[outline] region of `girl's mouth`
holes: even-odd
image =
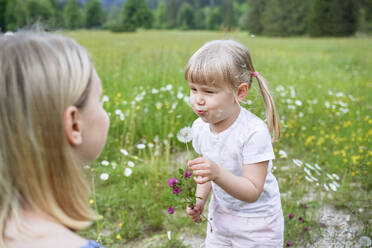
[[[195,110],[195,111],[199,116],[202,115],[203,115],[207,112],[204,110]]]

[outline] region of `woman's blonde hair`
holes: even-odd
[[[195,52],[188,62],[185,73],[186,80],[193,83],[205,85],[217,85],[227,83],[230,88],[235,89],[242,83],[247,83],[251,87],[253,76],[255,72],[249,51],[241,44],[233,40],[215,40],[204,44],[199,50]],[[256,77],[264,101],[266,112],[266,117],[269,129],[273,136],[274,140],[278,140],[280,136],[280,132],[279,117],[276,111],[275,105],[268,86],[265,79],[260,74]]]
[[[70,229],[77,230],[86,227],[96,216],[89,206],[88,199],[90,191],[89,185],[82,170],[82,166],[74,156],[71,148],[64,134],[63,123],[63,114],[67,107],[73,105],[79,108],[84,108],[90,87],[93,70],[93,65],[85,49],[71,39],[58,35],[27,32],[22,32],[12,35],[0,37],[0,234],[0,247],[4,247],[4,234],[6,222],[10,218],[18,219],[24,207],[43,211],[48,214]]]

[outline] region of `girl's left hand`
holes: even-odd
[[[209,181],[213,181],[216,180],[219,175],[220,171],[220,167],[211,160],[205,157],[200,157],[193,160],[188,161],[188,164],[189,168],[193,171],[194,177],[195,175],[194,180],[199,184],[203,184]]]

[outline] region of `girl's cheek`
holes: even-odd
[[[191,105],[194,105],[195,101],[195,98],[194,94],[190,94],[190,99],[189,100]]]

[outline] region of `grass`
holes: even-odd
[[[185,151],[185,145],[177,141],[176,135],[181,128],[190,125],[196,117],[185,102],[188,92],[184,78],[184,69],[188,59],[204,42],[215,39],[232,38],[241,42],[250,50],[256,70],[269,81],[282,122],[282,138],[274,144],[276,155],[274,174],[278,179],[282,196],[282,204],[286,221],[285,240],[291,240],[294,245],[313,242],[311,236],[316,237],[321,234],[321,224],[315,213],[328,203],[349,212],[363,223],[363,232],[357,235],[372,236],[371,229],[372,169],[371,160],[372,152],[371,81],[372,61],[372,38],[328,38],[320,39],[298,38],[285,39],[279,38],[251,38],[245,33],[158,31],[141,31],[131,34],[117,34],[101,31],[77,31],[63,34],[74,38],[89,51],[102,81],[106,100],[103,105],[110,115],[111,127],[105,148],[99,159],[87,168],[92,180],[94,193],[90,202],[101,218],[88,229],[80,233],[86,237],[98,240],[108,247],[136,247],[136,241],[156,235],[161,235],[152,247],[183,247],[176,237],[167,242],[166,233],[169,229],[177,237],[186,227],[203,236],[206,224],[194,225],[179,208],[174,216],[168,216],[167,209],[172,196],[166,182],[171,174],[185,164],[176,161],[177,156]],[[257,88],[253,87],[244,106],[264,119],[263,104]],[[107,180],[100,179],[104,172],[109,176]],[[296,216],[292,220],[288,217],[291,212]],[[302,217],[304,222],[299,221],[297,217]]]

